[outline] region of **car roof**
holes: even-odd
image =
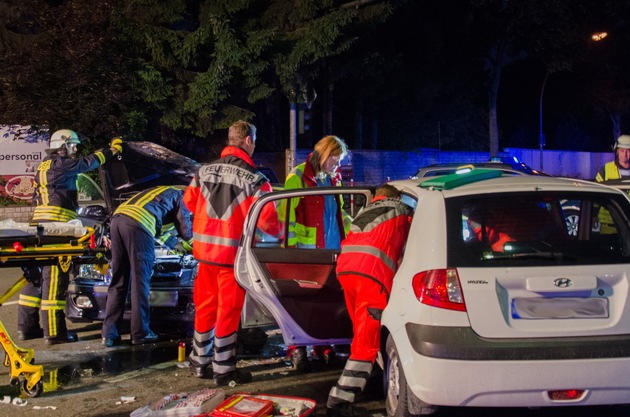
[[[492,162],[473,162],[469,163],[465,162],[459,162],[435,164],[419,168],[414,176],[419,178],[449,174],[461,169],[472,168],[470,169],[485,168],[498,169],[509,175],[531,175],[548,176],[548,174],[542,172],[531,168],[524,163],[512,164],[490,161]]]
[[[591,181],[545,176],[520,175],[514,176],[493,176],[489,178],[474,178],[479,172],[487,172],[493,170],[479,169],[468,173],[458,174],[451,174],[447,176],[426,178],[414,178],[406,180],[393,181],[391,184],[408,193],[418,196],[439,192],[445,198],[454,196],[503,192],[518,192],[556,190],[591,192],[621,192]],[[439,179],[449,181],[447,177],[462,179],[473,178],[469,183],[464,181],[452,188],[440,187],[437,181],[433,187],[430,182]],[[425,183],[423,188],[422,183]]]
[[[612,187],[617,189],[629,191],[627,190],[630,190],[630,179],[626,178],[626,179],[609,180],[599,183],[601,184]]]

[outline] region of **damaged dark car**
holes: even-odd
[[[79,211],[79,218],[85,225],[95,227],[100,233],[101,239],[107,235],[109,218],[120,204],[139,191],[158,185],[188,186],[199,165],[197,162],[151,142],[125,142],[123,153],[117,158],[99,167],[97,180],[81,175],[79,182],[81,207]],[[192,294],[197,265],[192,255],[174,252],[156,242],[156,259],[150,285],[150,301],[152,323],[165,324],[182,323],[184,328],[192,328],[195,311]],[[69,320],[76,322],[102,321],[104,319],[108,288],[111,276],[104,259],[104,265],[76,265],[74,272],[74,278],[70,283],[66,299],[66,314]],[[127,321],[130,317],[130,305],[128,301],[124,317]]]

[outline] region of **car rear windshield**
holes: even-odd
[[[621,195],[606,193],[554,192],[500,193],[452,198],[446,200],[449,267],[539,266],[544,265],[581,265],[630,263],[630,232],[627,214],[630,210],[628,201]]]

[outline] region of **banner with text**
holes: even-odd
[[[13,125],[0,125],[0,193],[15,198],[27,200],[32,198],[34,189],[33,180],[37,167],[46,155],[45,151],[49,146],[50,134],[47,128],[35,128],[31,126]]]

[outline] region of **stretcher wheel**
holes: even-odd
[[[43,391],[43,381],[39,381],[35,384],[31,390],[27,389],[27,382],[25,379],[21,381],[20,386],[21,389],[27,396],[32,397],[36,397],[40,395]]]

